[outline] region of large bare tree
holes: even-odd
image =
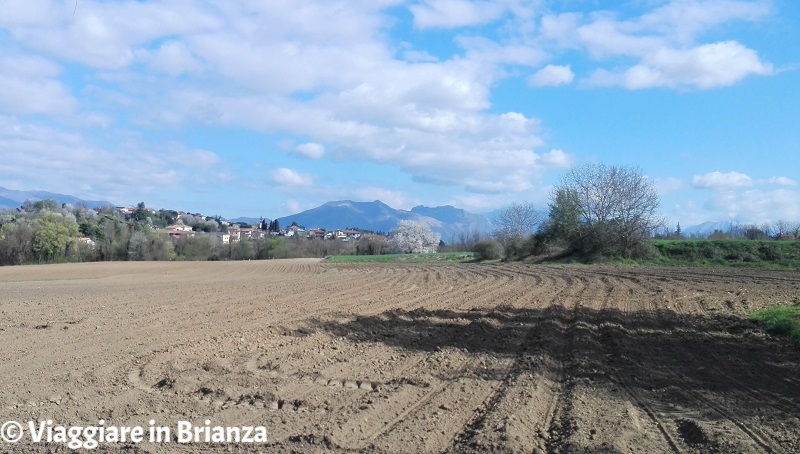
[[[572,168],[552,190],[550,209],[550,227],[556,236],[566,239],[577,252],[588,255],[598,254],[631,257],[639,255],[643,250],[644,241],[658,228],[665,224],[658,212],[660,197],[652,181],[645,177],[638,168],[597,164],[589,164]]]
[[[505,246],[508,246],[511,242],[521,240],[534,233],[543,219],[543,215],[541,211],[537,210],[533,204],[529,202],[522,202],[520,203],[513,203],[503,207],[497,213],[494,220],[497,227],[494,233],[495,238]]]

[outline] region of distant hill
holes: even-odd
[[[423,223],[439,234],[445,242],[450,242],[459,232],[468,232],[476,229],[482,232],[491,231],[491,223],[485,216],[473,214],[450,206],[446,206],[430,208],[422,206],[414,207],[411,211],[395,209],[378,200],[371,202],[358,202],[344,200],[325,203],[318,207],[292,215],[278,218],[281,227],[289,226],[294,222],[308,228],[317,228],[334,229],[351,227],[387,233],[396,227],[397,223],[402,220],[410,220]]]
[[[110,205],[110,203],[105,201],[94,201],[84,200],[74,196],[48,192],[46,191],[24,191],[12,190],[0,187],[0,208],[7,208],[11,209],[20,207],[26,201],[36,202],[36,201],[52,199],[59,204],[67,204],[74,205],[81,202],[85,204],[88,208],[98,208],[105,205]]]
[[[682,234],[685,236],[709,236],[717,230],[724,232],[726,232],[730,229],[732,224],[731,221],[708,221],[700,224],[682,228]]]
[[[470,213],[464,210],[449,205],[430,208],[420,205],[411,209],[410,212],[433,218],[443,223],[456,232],[470,232],[474,231],[485,232],[489,232],[493,230],[493,226],[489,218],[484,215]]]

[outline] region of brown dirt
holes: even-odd
[[[242,452],[554,452],[564,453],[759,452],[800,453],[800,348],[765,334],[747,318],[753,310],[800,297],[799,273],[720,269],[445,264],[427,265],[327,265],[312,259],[262,262],[192,263],[107,263],[0,268],[0,420],[52,420],[61,425],[88,425],[105,418],[107,425],[173,425],[180,420],[217,425],[264,425],[270,433],[267,445],[144,444],[100,446],[99,451],[188,452],[212,450]],[[0,444],[0,452],[69,452],[63,445]]]

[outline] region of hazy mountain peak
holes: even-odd
[[[13,190],[0,187],[0,208],[17,208],[27,201],[33,202],[37,201],[50,199],[54,200],[59,204],[67,204],[74,205],[78,203],[83,203],[90,208],[95,208],[111,204],[105,201],[98,201],[84,200],[74,196],[38,190],[27,191]]]
[[[450,241],[457,233],[474,231],[487,232],[491,230],[491,224],[485,216],[473,214],[451,206],[429,208],[419,205],[410,211],[395,209],[379,200],[368,202],[356,202],[348,200],[328,202],[318,207],[278,219],[280,225],[288,225],[294,222],[304,226],[331,229],[352,227],[375,231],[388,232],[395,228],[400,220],[411,220],[423,223],[441,235],[443,240]]]

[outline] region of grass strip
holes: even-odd
[[[771,334],[781,336],[786,336],[796,342],[800,342],[800,298],[792,306],[776,306],[757,311],[752,314],[752,318],[760,322],[766,331]]]
[[[407,254],[362,255],[346,256],[329,256],[324,260],[329,263],[384,263],[388,262],[395,263],[457,263],[475,261],[475,254],[471,252],[449,252],[447,253]]]

